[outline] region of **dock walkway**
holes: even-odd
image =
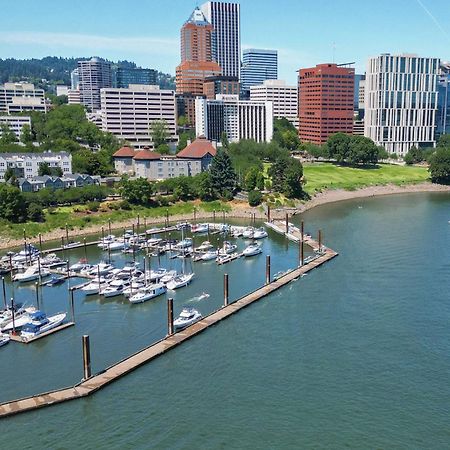
[[[82,381],[74,386],[0,404],[0,418],[27,411],[33,410],[50,405],[80,398],[90,395],[112,382],[154,359],[200,333],[215,324],[229,317],[235,313],[268,295],[337,256],[336,252],[327,247],[316,259],[287,273],[276,280],[266,284],[236,301],[227,305],[203,318],[198,322],[177,333],[170,335],[115,364],[88,379]],[[314,248],[318,248],[318,243],[310,239],[308,244]]]

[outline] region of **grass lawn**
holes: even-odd
[[[367,186],[393,184],[397,185],[421,183],[429,179],[427,168],[381,164],[374,168],[358,168],[341,166],[327,163],[304,164],[304,174],[306,181],[304,188],[308,194],[313,195],[318,192],[328,189],[338,189],[353,190]]]
[[[83,229],[92,225],[107,225],[110,219],[112,224],[134,219],[139,215],[143,224],[143,217],[152,218],[165,217],[167,210],[169,213],[169,217],[179,214],[193,214],[194,208],[198,211],[202,211],[211,212],[215,209],[218,213],[224,211],[229,212],[231,208],[228,204],[217,201],[211,202],[182,202],[166,207],[152,207],[134,206],[129,210],[109,210],[106,212],[88,213],[84,211],[83,205],[65,206],[54,208],[51,213],[45,210],[45,222],[41,223],[30,222],[19,224],[13,224],[7,221],[0,221],[0,237],[19,238],[23,237],[23,229],[28,237],[36,237],[40,233],[44,233],[60,229],[63,236],[66,224],[67,224],[69,229],[79,228]]]

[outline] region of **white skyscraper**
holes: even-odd
[[[370,58],[367,67],[365,86],[365,136],[371,138],[376,144],[384,146],[388,152],[403,156],[407,153],[412,146],[434,146],[437,104],[437,79],[440,62],[438,58],[425,58],[414,55],[397,55],[383,54],[377,57]]]
[[[214,1],[210,1],[205,3],[201,6],[201,10],[214,29],[212,46],[213,58],[220,66],[223,72],[223,76],[240,78],[240,54],[241,50],[240,39],[240,5],[236,3],[229,3]]]

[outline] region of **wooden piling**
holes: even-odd
[[[304,222],[302,219],[300,228],[301,232],[301,239],[303,242],[304,238]]]
[[[170,336],[174,334],[174,328],[173,321],[174,323],[173,312],[173,298],[168,298],[167,303],[167,311],[168,317],[167,315],[168,325],[168,336]]]
[[[287,235],[289,232],[289,220],[288,213],[286,213],[285,216],[285,231]]]
[[[300,266],[303,266],[304,262],[304,242],[303,238],[300,242],[299,240],[300,250]]]
[[[228,306],[229,302],[229,277],[227,273],[225,273],[224,276],[224,306]]]
[[[5,279],[6,278],[2,277],[2,286],[3,298],[5,311],[7,308],[7,303],[6,294]]]
[[[37,282],[35,282],[35,289],[36,301],[36,305],[38,310],[40,309],[39,294],[39,283]]]
[[[90,378],[91,376],[91,367],[90,348],[90,344],[89,335],[84,335],[82,336],[83,358],[83,379],[86,380]]]
[[[12,335],[16,335],[15,322],[15,313],[14,304],[14,300],[15,299],[11,298],[11,305],[12,319],[12,323],[13,327],[12,330]]]
[[[318,232],[318,248],[320,252],[322,249],[322,230],[319,229]]]
[[[72,320],[73,323],[75,323],[74,305],[74,290],[75,289],[71,288],[70,293],[70,305]]]
[[[66,222],[65,226],[66,236],[66,243],[69,244],[69,236],[68,225]]]
[[[266,255],[266,285],[270,284],[271,280],[271,260],[270,255]]]

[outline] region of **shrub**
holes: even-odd
[[[260,191],[257,191],[253,190],[248,192],[248,201],[249,205],[253,207],[258,205],[261,204],[262,199],[262,195]]]
[[[118,202],[110,202],[109,204],[108,202],[108,207],[112,210],[119,210],[120,208],[120,203]]]
[[[89,211],[96,212],[99,210],[100,204],[99,202],[92,201],[87,204],[87,208]]]
[[[40,222],[44,221],[44,215],[42,206],[36,203],[30,203],[27,208],[27,215],[29,220],[35,222]]]
[[[126,200],[122,200],[120,203],[120,209],[125,210],[131,210],[131,206],[129,202]]]

